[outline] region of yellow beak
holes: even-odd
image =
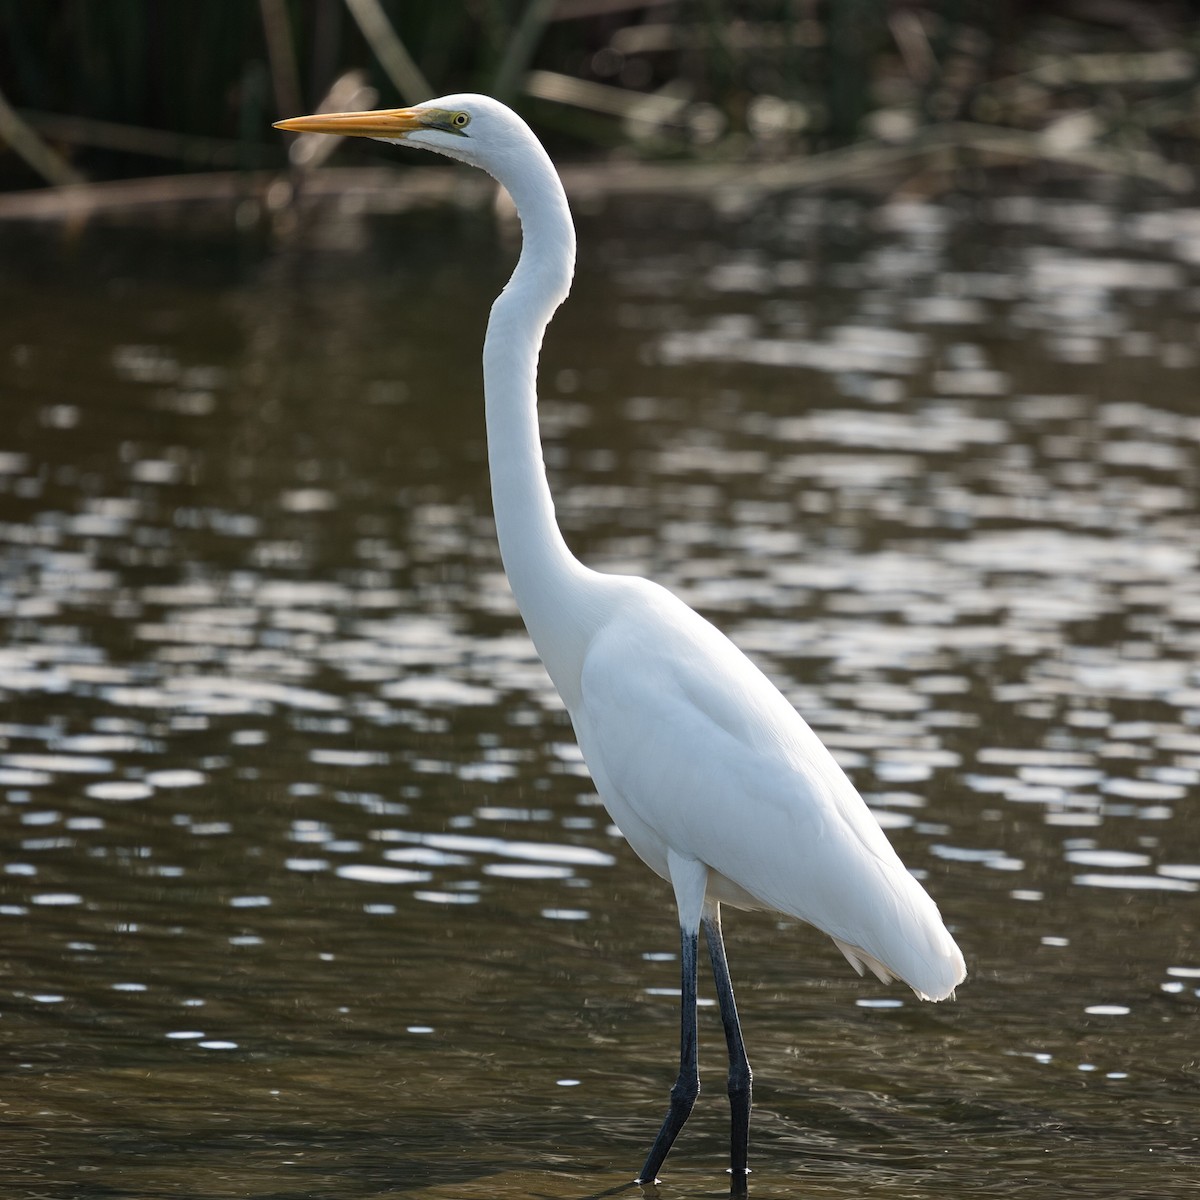
[[[424,125],[423,114],[420,109],[394,109],[360,112],[319,114],[292,118],[274,123],[275,128],[303,134],[316,133],[383,138],[400,138]]]

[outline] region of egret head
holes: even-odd
[[[319,114],[276,122],[276,128],[296,132],[365,137],[429,150],[481,169],[498,181],[510,194],[520,216],[526,240],[521,260],[529,271],[537,268],[541,289],[539,300],[550,313],[569,291],[575,259],[575,232],[560,180],[546,152],[523,119],[504,104],[486,96],[467,93],[446,96],[406,108],[351,113]]]
[[[331,113],[293,118],[275,123],[276,128],[299,133],[321,133],[363,137],[423,148],[485,169],[491,169],[530,135],[524,123],[504,105],[486,96],[459,93],[405,108],[349,113]]]

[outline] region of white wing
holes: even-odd
[[[642,580],[629,580],[626,596],[588,648],[581,673],[580,698],[572,713],[584,756],[612,816],[641,857],[666,878],[666,848],[704,863],[715,875],[709,886],[715,898],[787,912],[829,933],[859,972],[867,965],[883,978],[898,976],[926,999],[946,998],[964,975],[962,958],[931,899],[903,865],[859,794],[821,742],[769,681],[727,638],[667,591]]]

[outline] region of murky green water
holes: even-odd
[[[598,805],[556,698],[531,652],[500,573],[490,525],[477,361],[483,320],[512,256],[488,215],[324,218],[291,242],[149,228],[1,229],[0,517],[2,859],[0,1025],[4,1195],[87,1197],[592,1197],[631,1179],[657,1126],[676,1064],[676,931],[665,887],[634,860]],[[582,219],[580,280],[545,349],[544,430],[562,524],[589,564],[653,575],[709,615],[765,666],[835,750],[950,920],[972,972],[955,1005],[923,1006],[902,990],[856,979],[826,939],[762,915],[729,914],[726,931],[756,1078],[752,1194],[760,1197],[1183,1196],[1195,1188],[1200,1027],[1200,459],[1200,211],[1000,195],[915,203],[785,198],[717,212],[690,201],[610,201]],[[711,1006],[701,1012],[706,1093],[667,1167],[664,1196],[723,1195],[726,1117],[720,1028]]]

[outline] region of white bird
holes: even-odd
[[[858,792],[821,741],[761,671],[718,630],[665,588],[640,578],[599,573],[584,566],[571,554],[558,528],[542,457],[537,414],[536,369],[545,328],[570,289],[575,261],[575,231],[563,188],[549,156],[523,120],[494,98],[460,93],[402,109],[301,117],[277,123],[285,131],[363,136],[423,148],[484,169],[510,193],[520,219],[524,243],[514,273],[492,308],[483,350],[488,455],[498,543],[512,592],[538,652],[569,712],[584,758],[611,817],[640,858],[673,886],[681,930],[681,1061],[666,1118],[637,1179],[652,1184],[699,1093],[696,1011],[698,931],[704,926],[728,1048],[733,1192],[745,1193],[752,1083],[721,936],[720,905],[785,913],[827,933],[860,975],[868,968],[884,982],[898,978],[924,1000],[948,999],[965,976],[964,960],[930,896],[906,869]]]

